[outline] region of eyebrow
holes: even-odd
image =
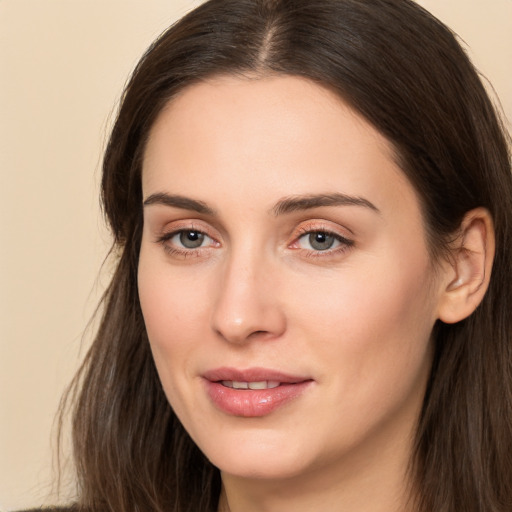
[[[206,204],[206,203],[183,196],[164,193],[154,193],[144,200],[143,205],[146,206],[157,204],[188,210],[207,215],[215,215],[215,211]]]
[[[351,196],[339,193],[328,194],[306,195],[288,197],[281,200],[272,208],[272,213],[276,216],[292,212],[322,207],[337,206],[357,206],[364,207],[379,213],[381,212],[375,205],[365,198]]]
[[[297,211],[301,211],[320,207],[339,206],[358,206],[367,208],[380,214],[379,209],[367,199],[339,193],[333,193],[331,194],[303,195],[287,197],[280,200],[276,204],[271,210],[272,215],[277,216]],[[144,200],[143,205],[146,206],[157,204],[193,211],[202,214],[214,216],[216,212],[204,202],[179,195],[163,193],[154,193]]]

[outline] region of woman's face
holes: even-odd
[[[144,224],[138,279],[141,305],[156,366],[168,399],[187,431],[207,457],[225,473],[242,477],[283,478],[323,469],[353,470],[374,461],[395,463],[409,454],[411,436],[420,410],[431,362],[430,338],[443,286],[428,257],[418,198],[395,162],[389,145],[379,133],[328,90],[303,79],[291,77],[248,79],[222,77],[189,87],[168,105],[151,130],[143,164]]]

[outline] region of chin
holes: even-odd
[[[227,474],[237,478],[257,480],[285,480],[293,478],[305,472],[307,464],[303,466],[303,461],[298,462],[295,457],[289,458],[282,454],[274,456],[261,455],[257,460],[250,456],[252,455],[232,457],[227,456],[215,458],[219,460],[210,460],[223,474]]]
[[[266,431],[259,433],[253,431],[220,438],[211,437],[206,443],[198,443],[200,448],[209,460],[214,465],[222,472],[239,478],[260,479],[286,479],[294,477],[308,469],[308,456],[304,449],[304,443],[293,442],[288,435]]]

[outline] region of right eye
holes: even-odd
[[[215,241],[213,239],[203,232],[195,229],[184,229],[165,234],[157,240],[170,250],[185,251],[192,250],[215,245]]]
[[[183,248],[190,249],[194,249],[198,248],[202,246],[204,242],[212,241],[207,235],[199,231],[193,230],[182,230],[182,231],[175,233],[169,241],[174,244]]]

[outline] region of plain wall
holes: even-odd
[[[110,117],[128,75],[146,47],[167,25],[201,1],[183,0],[0,0],[0,511],[51,503],[51,427],[61,394],[76,369],[90,338],[84,331],[108,279],[108,268],[98,272],[109,246],[109,238],[99,210],[98,191],[99,168]],[[422,4],[448,24],[464,39],[477,66],[491,81],[500,97],[508,118],[512,121],[512,0],[422,0]]]

